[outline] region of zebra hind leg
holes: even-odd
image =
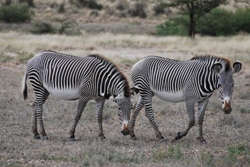
[[[48,138],[45,132],[45,128],[44,128],[42,115],[43,113],[42,105],[38,105],[34,108],[36,108],[37,116],[39,122],[40,130],[40,135],[42,140],[48,140]],[[38,136],[35,134],[34,132],[34,136]]]
[[[32,119],[32,131],[34,135],[34,138],[37,139],[48,140],[48,138],[45,132],[45,128],[44,128],[42,115],[43,113],[43,107],[42,107],[44,103],[48,97],[49,96],[49,92],[45,89],[41,87],[40,92],[36,91],[35,90],[36,99],[32,106],[34,109]],[[40,136],[37,130],[37,120],[39,121],[40,131]]]
[[[33,110],[32,121],[32,130],[34,137],[34,139],[41,139],[39,134],[37,130],[37,114],[36,109],[33,103],[34,112]]]

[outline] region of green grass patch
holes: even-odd
[[[161,149],[153,150],[151,154],[153,161],[158,162],[160,161],[167,162],[175,160],[175,161],[178,160],[182,160],[184,158],[184,154],[182,153],[180,148],[176,146],[172,147],[167,148],[169,149]]]

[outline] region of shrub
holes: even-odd
[[[30,7],[35,7],[34,2],[33,0],[19,0],[19,3],[28,3],[26,4]]]
[[[128,6],[128,4],[126,0],[123,0],[119,1],[116,5],[116,9],[120,10],[121,11],[125,10]]]
[[[63,2],[62,4],[60,4],[58,9],[58,13],[65,13],[65,9],[64,4]]]
[[[224,10],[225,9],[214,9],[209,13],[205,15],[201,18],[199,20],[197,23],[197,33],[200,33],[201,35],[220,36],[225,36],[232,35],[236,34],[236,30],[234,22],[234,16],[232,12]]]
[[[72,4],[76,5],[77,7],[84,8],[84,7],[92,9],[102,10],[103,6],[102,5],[97,3],[96,0],[70,0],[69,2]]]
[[[248,8],[244,9],[239,9],[235,12],[234,16],[236,29],[237,32],[241,32],[239,31],[250,33],[250,9]]]
[[[129,10],[129,14],[134,17],[146,18],[147,16],[146,11],[145,13],[145,8],[146,6],[143,2],[137,1],[135,5],[135,6],[130,9]]]
[[[1,6],[0,9],[0,20],[1,20],[7,23],[17,23],[30,21],[32,14],[31,10],[30,9],[27,4],[22,3],[20,4],[11,4],[8,6]]]
[[[155,13],[155,15],[164,14],[165,13],[165,9],[164,5],[160,3],[161,4],[156,4],[153,9]]]
[[[56,33],[56,31],[54,27],[52,27],[52,25],[48,23],[44,22],[35,22],[33,25],[33,27],[31,31],[31,33],[38,34],[43,34]]]
[[[179,16],[164,22],[166,23],[161,24],[156,27],[156,34],[161,36],[168,35],[173,35],[184,36],[188,34],[188,17],[184,16]]]
[[[196,33],[199,33],[200,35],[217,36],[227,36],[234,35],[240,32],[243,32],[250,33],[250,9],[238,9],[235,13],[222,9],[216,8],[211,11],[211,12],[206,14],[197,21],[196,26]],[[162,24],[157,26],[156,29],[156,34],[159,35],[186,35],[188,34],[189,24],[189,18],[186,16],[181,16],[183,17],[178,16],[169,20]]]

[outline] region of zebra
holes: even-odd
[[[205,110],[209,100],[209,97],[213,94],[214,90],[219,89],[220,94],[222,101],[222,108],[225,114],[229,114],[232,111],[230,103],[233,90],[234,81],[232,75],[241,70],[242,64],[238,61],[234,63],[232,68],[228,59],[212,55],[197,55],[187,61],[181,61],[155,56],[149,56],[140,60],[135,64],[133,66],[131,72],[131,77],[135,86],[131,88],[134,92],[139,93],[139,98],[129,124],[130,133],[131,139],[137,139],[134,133],[135,120],[141,109],[145,106],[145,114],[153,127],[156,136],[161,142],[164,138],[159,130],[157,125],[154,120],[154,116],[152,110],[152,97],[155,95],[162,100],[172,102],[185,102],[187,111],[188,112],[189,122],[187,128],[182,132],[177,133],[173,141],[180,139],[186,135],[190,129],[195,123],[195,104],[198,103],[198,132],[199,136],[196,138],[202,143],[207,143],[203,137],[202,128]]]
[[[69,133],[71,142],[75,140],[75,131],[77,124],[88,101],[94,99],[96,102],[96,115],[99,134],[98,136],[102,139],[106,139],[103,133],[102,120],[102,116],[105,99],[109,99],[110,95],[114,97],[114,102],[116,102],[120,110],[119,113],[119,120],[122,124],[122,135],[129,135],[128,124],[132,106],[130,99],[130,90],[128,81],[124,74],[120,71],[116,65],[105,58],[97,54],[93,54],[85,57],[79,57],[65,54],[49,50],[46,50],[36,55],[28,61],[26,71],[23,78],[22,90],[24,99],[27,99],[27,79],[28,77],[35,93],[35,99],[33,105],[34,109],[32,117],[32,131],[35,139],[43,139],[47,140],[48,138],[45,132],[42,116],[43,110],[43,105],[50,94],[59,99],[66,100],[79,100],[77,110],[75,114],[74,121]],[[40,135],[37,130],[37,121],[39,121],[40,131]]]

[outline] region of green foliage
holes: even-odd
[[[250,33],[250,8],[245,8],[247,9],[239,9],[235,12],[234,17],[235,15],[235,20],[236,30],[237,32],[241,32],[241,31],[243,32]]]
[[[156,34],[161,36],[170,35],[184,36],[188,34],[188,17],[186,16],[179,16],[164,22],[166,23],[161,24],[156,27]]]
[[[234,23],[234,16],[232,12],[227,11],[223,9],[215,9],[211,11],[211,13],[206,14],[204,17],[200,18],[200,19],[197,23],[197,32],[201,34],[202,35],[219,36],[223,36],[234,35],[237,33],[236,30]]]
[[[250,152],[250,148],[246,146],[243,144],[238,144],[237,146],[229,147],[228,150],[228,156],[224,157],[224,162],[225,162],[229,165],[233,166],[233,165],[237,164],[237,166],[245,166],[242,164],[246,164],[245,165],[250,163],[250,156],[249,158]]]
[[[196,26],[196,33],[203,35],[214,36],[227,36],[234,35],[241,32],[250,33],[250,9],[238,9],[235,13],[222,9],[216,8],[211,11],[211,12],[206,14],[197,21]],[[181,16],[183,17],[178,16],[178,17],[173,18],[163,24],[157,26],[156,29],[156,34],[159,35],[188,35],[189,23],[189,18],[186,16]]]
[[[232,147],[230,147],[228,148],[229,156],[237,156],[247,153],[247,152],[250,153],[249,150],[250,152],[249,148],[248,148],[243,144],[239,144],[239,145]]]
[[[7,23],[17,23],[26,22],[31,20],[32,13],[28,5],[23,3],[19,4],[11,4],[7,6],[1,6],[0,9],[0,20],[1,20]]]

